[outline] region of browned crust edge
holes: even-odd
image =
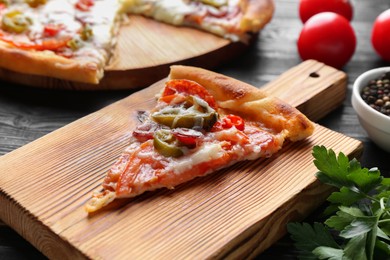
[[[275,97],[269,95],[260,89],[243,82],[224,75],[200,68],[188,66],[175,65],[171,66],[170,79],[186,79],[195,81],[205,87],[215,98],[220,108],[227,112],[232,112],[241,116],[245,119],[262,122],[267,126],[284,135],[284,137],[292,141],[300,140],[312,134],[314,130],[314,124],[304,115],[300,111],[283,101]]]
[[[243,0],[240,2],[243,12],[243,16],[239,26],[241,31],[247,32],[251,32],[255,33],[261,30],[272,18],[274,11],[274,4],[273,0]]]
[[[103,76],[103,68],[100,68],[97,64],[89,62],[85,63],[59,56],[50,51],[30,51],[16,48],[4,42],[0,42],[0,67],[21,73],[45,76],[63,79],[94,84],[97,84]]]

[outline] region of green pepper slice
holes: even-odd
[[[196,128],[198,127],[205,130],[209,129],[214,125],[217,120],[217,112],[209,112],[211,113],[188,114],[184,115],[166,114],[153,114],[152,117],[155,121],[159,123],[170,127],[171,128]]]
[[[175,137],[171,134],[170,130],[162,129],[157,131],[156,131],[153,138],[154,138],[153,143],[155,149],[162,155],[166,157],[174,157],[176,158],[181,156],[184,154],[181,148],[177,146],[176,145],[177,141]]]
[[[200,0],[202,3],[216,7],[219,7],[227,5],[227,0]]]
[[[217,112],[213,109],[204,101],[194,96],[188,96],[186,101],[178,107],[170,107],[166,109],[161,110],[152,114],[153,120],[159,123],[167,126],[171,128],[198,128],[208,130],[214,125],[218,118]]]
[[[27,30],[32,23],[32,20],[21,12],[17,10],[13,10],[3,15],[1,27],[5,31],[16,33],[21,33]]]

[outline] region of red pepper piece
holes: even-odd
[[[245,121],[240,117],[236,115],[227,115],[221,120],[216,122],[213,127],[211,131],[219,131],[224,129],[228,129],[234,126],[237,129],[241,131],[243,131],[245,128]]]

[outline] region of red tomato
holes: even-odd
[[[48,37],[52,37],[57,35],[64,27],[62,24],[48,24],[44,26],[44,35]]]
[[[60,39],[43,39],[41,45],[37,45],[36,48],[38,50],[50,50],[55,51],[61,48],[62,48],[66,47],[68,42],[71,39],[67,38],[64,38]]]
[[[299,14],[302,21],[304,23],[311,17],[316,14],[323,12],[333,12],[344,16],[347,20],[351,21],[353,16],[353,9],[351,3],[347,0],[300,0],[299,7]]]
[[[43,39],[40,44],[33,42],[19,42],[15,41],[9,37],[5,36],[0,32],[0,38],[1,40],[10,44],[18,48],[30,50],[34,50],[39,51],[48,50],[55,51],[67,46],[67,42],[71,39],[70,38],[56,39],[48,38],[50,39]]]
[[[234,115],[227,115],[226,117],[222,118],[222,120],[215,123],[211,131],[219,131],[223,129],[228,129],[234,126],[239,130],[242,131],[245,129],[245,122],[241,117]]]
[[[81,11],[89,11],[89,10],[94,4],[94,0],[79,0],[75,5],[75,7]]]
[[[340,15],[330,12],[325,12],[314,15],[304,25],[299,37],[297,44],[299,54],[303,60],[314,59],[334,67],[339,68],[343,67],[351,58],[356,48],[356,37],[353,29],[347,19]]]
[[[371,37],[371,41],[374,48],[379,55],[385,60],[390,61],[390,9],[388,9],[380,14],[376,19],[374,23]]]

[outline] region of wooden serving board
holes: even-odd
[[[110,63],[105,70],[105,75],[101,82],[97,85],[69,81],[42,76],[22,74],[0,68],[0,79],[29,86],[38,87],[60,89],[85,90],[103,90],[126,89],[138,88],[147,86],[161,79],[167,75],[169,71],[169,66],[173,64],[180,64],[198,66],[206,68],[212,68],[236,56],[249,46],[242,43],[233,43],[227,40],[209,33],[190,28],[180,27],[176,27],[139,16],[130,15],[129,22],[122,24],[118,35],[116,49]]]
[[[233,258],[242,259],[256,256],[285,234],[287,222],[302,220],[324,201],[330,191],[329,187],[321,184],[315,178],[316,171],[311,153],[314,145],[322,145],[351,156],[358,156],[363,148],[361,142],[317,125],[314,135],[304,141],[289,144],[271,158],[239,163],[229,168],[179,186],[172,190],[163,189],[145,194],[130,200],[120,201],[119,206],[88,216],[83,207],[93,191],[100,185],[107,170],[126,146],[135,122],[133,115],[135,111],[152,108],[155,102],[155,95],[163,85],[161,81],[154,85],[76,121],[18,149],[0,157],[0,218],[50,258],[63,259],[91,258],[96,259],[134,259]],[[346,92],[346,74],[316,61],[306,61],[283,74],[277,79],[263,87],[295,105],[315,121],[341,104]]]

